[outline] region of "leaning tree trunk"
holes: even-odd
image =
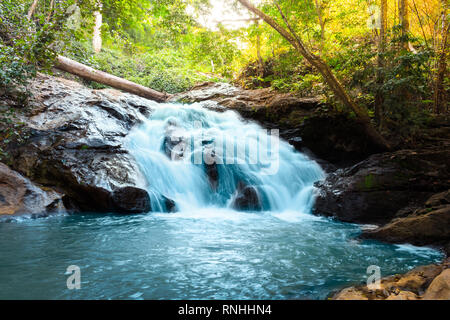
[[[366,133],[373,142],[381,149],[385,150],[391,148],[389,144],[371,124],[367,109],[356,104],[347,93],[342,85],[335,76],[330,67],[319,57],[310,52],[306,47],[301,39],[294,31],[278,5],[277,6],[284,21],[288,27],[289,31],[286,30],[282,27],[273,19],[258,9],[247,0],[238,0],[242,5],[262,19],[279,33],[283,37],[312,65],[320,72],[325,81],[343,104],[354,112],[358,121],[363,127]]]
[[[148,88],[130,81],[92,68],[65,57],[58,55],[56,63],[56,68],[78,76],[85,79],[98,82],[112,87],[118,89],[152,100],[163,102],[167,100],[170,96],[169,94],[159,92],[150,88]]]

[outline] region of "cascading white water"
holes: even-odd
[[[268,132],[255,123],[243,121],[234,111],[218,112],[209,110],[198,104],[189,105],[173,104],[159,104],[144,124],[133,130],[128,137],[128,148],[139,164],[148,182],[148,190],[151,195],[153,211],[165,211],[164,197],[172,199],[180,211],[212,207],[219,208],[230,208],[239,183],[256,188],[261,205],[261,210],[278,212],[289,211],[310,213],[313,199],[313,183],[323,178],[325,174],[316,163],[297,151],[289,144],[279,139],[274,132]],[[209,155],[215,155],[213,168],[218,181],[212,182],[207,173],[208,164],[212,164]],[[172,143],[171,153],[167,151],[167,143]]]

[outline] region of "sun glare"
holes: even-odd
[[[210,0],[211,6],[209,13],[196,16],[196,20],[203,26],[211,30],[218,30],[218,24],[222,24],[224,26],[228,29],[236,29],[247,26],[251,21],[250,19],[255,18],[248,11],[240,6],[236,5],[236,1],[232,0]],[[256,5],[261,2],[260,0],[252,2]],[[192,8],[187,9],[193,12]]]

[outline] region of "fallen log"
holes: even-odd
[[[170,98],[170,94],[160,92],[119,77],[92,68],[63,56],[58,56],[57,58],[55,67],[61,70],[78,76],[82,78],[110,86],[116,89],[122,90],[126,92],[135,94],[142,97],[159,102],[163,102]]]

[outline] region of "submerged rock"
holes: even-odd
[[[4,164],[0,163],[0,215],[36,214],[40,215],[44,215],[64,209],[62,201],[62,194],[55,191],[50,188],[46,188],[36,185],[26,178],[14,171]]]
[[[112,205],[111,198],[117,190],[126,187],[145,188],[146,182],[136,162],[123,146],[125,138],[132,127],[140,123],[151,111],[156,103],[133,95],[110,89],[102,90],[92,90],[72,81],[40,74],[31,84],[30,89],[32,96],[30,103],[32,113],[23,115],[21,120],[26,124],[31,136],[24,144],[11,147],[9,151],[12,167],[36,183],[54,188],[64,193],[63,201],[71,211],[86,211],[101,212],[116,211],[117,207]],[[138,197],[135,204],[126,203],[125,208],[146,208]]]
[[[177,207],[175,201],[171,199],[164,196],[162,196],[162,197],[164,201],[165,208],[168,213],[172,213],[177,211]]]
[[[232,202],[231,207],[237,210],[244,211],[259,211],[262,209],[262,205],[260,199],[257,189],[253,186],[247,185],[241,181],[238,184],[237,189]]]

